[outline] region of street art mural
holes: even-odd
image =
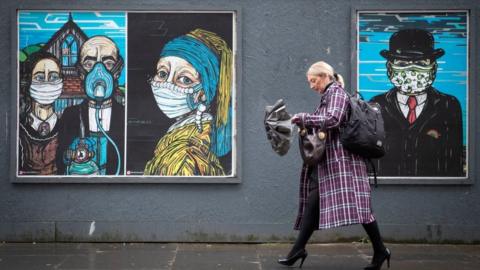
[[[18,11],[18,76],[17,177],[60,176],[64,177],[139,176],[145,177],[180,176],[189,177],[234,176],[233,136],[234,130],[234,12],[184,12],[36,11]]]
[[[125,115],[124,111],[125,77],[123,70],[123,60],[125,56],[125,14],[120,12],[68,12],[18,11],[19,108],[18,167],[18,175],[123,175],[123,163],[124,129]]]
[[[129,72],[129,85],[132,90],[128,95],[129,111],[128,131],[129,135],[127,145],[128,149],[145,149],[144,153],[138,151],[128,156],[127,169],[129,174],[179,176],[224,176],[233,174],[232,157],[233,138],[232,133],[232,101],[234,92],[233,75],[234,69],[232,47],[233,40],[232,13],[211,14],[207,13],[178,15],[174,13],[129,13],[129,39],[136,44],[131,46],[129,53],[132,60]],[[141,130],[149,130],[148,134]]]
[[[387,137],[385,144],[386,155],[377,161],[378,175],[391,178],[440,177],[467,177],[468,85],[468,12],[372,12],[362,11],[357,13],[357,58],[358,62],[357,71],[358,92],[364,99],[379,103],[382,109]]]

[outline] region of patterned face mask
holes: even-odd
[[[400,66],[389,62],[387,66],[388,70],[388,75],[391,82],[399,89],[401,93],[408,95],[417,95],[425,91],[428,87],[432,85],[435,79],[436,71],[436,63],[429,65],[425,66],[415,65],[415,64],[404,66]]]

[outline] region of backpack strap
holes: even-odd
[[[370,158],[366,159],[368,160],[368,162],[370,165],[373,171],[374,179],[374,187],[377,188],[378,188],[377,176],[376,171],[376,170],[375,166]]]

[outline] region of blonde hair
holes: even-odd
[[[318,76],[324,74],[330,77],[333,81],[337,81],[341,86],[343,89],[344,85],[344,81],[343,77],[339,74],[335,73],[333,67],[327,63],[323,61],[319,61],[311,65],[307,72],[307,75],[311,75]]]

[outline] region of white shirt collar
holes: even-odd
[[[54,112],[50,117],[45,120],[42,120],[37,117],[33,112],[30,112],[30,116],[32,117],[33,121],[31,124],[31,126],[34,130],[38,131],[38,129],[41,123],[46,122],[50,125],[50,130],[54,130],[53,129],[58,119],[58,117],[56,113]]]
[[[404,105],[407,105],[407,101],[410,96],[400,93],[400,91],[397,91],[397,98],[398,102]],[[415,97],[417,101],[417,105],[420,105],[426,102],[427,97],[427,93],[422,93],[424,94],[416,95]]]

